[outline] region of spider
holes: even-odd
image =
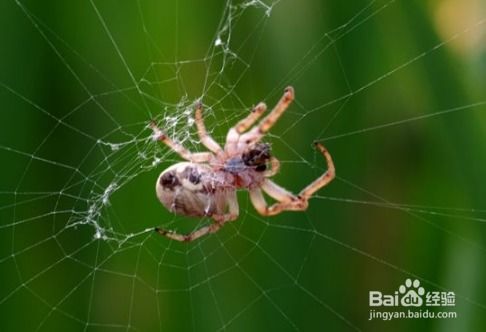
[[[270,144],[260,142],[264,136],[277,121],[294,99],[294,89],[289,86],[273,110],[254,127],[248,130],[262,115],[266,109],[266,105],[262,102],[257,105],[248,116],[229,129],[223,149],[207,132],[202,118],[202,104],[198,102],[195,108],[195,121],[200,141],[210,152],[191,152],[170,138],[153,122],[149,125],[153,131],[153,138],[165,144],[187,161],[175,164],[162,171],[156,182],[156,194],[161,203],[170,211],[176,214],[195,217],[211,217],[213,222],[186,235],[155,227],[155,231],[161,235],[177,241],[192,241],[210,233],[215,233],[227,222],[235,220],[240,212],[236,194],[237,189],[248,190],[251,202],[259,213],[264,216],[276,215],[285,210],[302,211],[307,209],[309,199],[315,192],[328,184],[335,177],[335,169],[331,156],[321,143],[315,142],[315,146],[323,155],[327,163],[327,171],[306,187],[297,196],[268,179],[279,171],[279,161],[271,155]],[[268,207],[263,195],[263,191],[277,202]]]

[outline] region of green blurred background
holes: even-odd
[[[2,171],[0,186],[0,331],[285,331],[290,330],[315,331],[480,331],[486,329],[485,244],[485,203],[486,73],[485,4],[481,0],[401,1],[235,1],[57,1],[6,1],[0,3],[0,156]],[[153,186],[160,171],[180,158],[152,141],[146,125],[152,119],[193,150],[200,150],[191,119],[193,102],[200,97],[205,105],[207,125],[215,138],[222,142],[228,129],[261,99],[273,106],[287,84],[295,87],[297,100],[266,138],[283,165],[275,181],[296,192],[325,170],[324,160],[310,145],[315,139],[324,143],[334,158],[338,177],[312,200],[306,213],[288,212],[268,219],[257,215],[243,191],[240,195],[240,219],[215,234],[190,244],[174,243],[148,230],[159,225],[185,232],[208,222],[173,216],[157,202]],[[456,319],[369,320],[368,292],[375,289],[391,294],[408,278],[418,278],[426,290],[456,292]]]

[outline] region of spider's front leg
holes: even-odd
[[[266,170],[264,174],[266,178],[267,177],[271,177],[277,174],[280,169],[280,163],[278,159],[272,156],[271,155],[270,162],[270,169]]]
[[[260,102],[256,107],[252,109],[251,113],[245,118],[239,121],[234,127],[230,128],[226,137],[225,151],[232,155],[238,151],[241,135],[250,127],[254,124],[256,120],[260,118],[262,114],[266,111],[266,106],[264,102]]]
[[[257,106],[253,108],[249,115],[245,118],[239,121],[234,127],[238,134],[242,134],[244,132],[254,124],[257,119],[261,117],[261,115],[265,112],[267,107],[265,103],[261,102],[257,105]]]
[[[322,175],[306,187],[299,193],[299,197],[307,200],[317,191],[332,181],[335,177],[335,167],[332,158],[330,154],[327,150],[322,144],[318,142],[314,142],[314,144],[319,151],[323,155],[326,160],[327,166],[327,171]]]
[[[211,151],[216,154],[222,153],[222,148],[207,132],[204,122],[202,112],[202,103],[198,102],[196,105],[195,117],[195,121],[201,143],[205,146]]]
[[[308,205],[308,201],[315,192],[328,184],[335,176],[335,168],[331,156],[325,147],[320,143],[315,143],[318,150],[322,153],[326,160],[328,168],[326,172],[306,187],[297,195],[295,195],[271,181],[266,179],[260,188],[257,188],[250,191],[250,198],[257,211],[261,214],[269,216],[278,214],[284,210],[297,211],[307,210]],[[263,195],[262,190],[270,196],[278,201],[278,202],[270,206],[268,206]]]
[[[277,122],[280,117],[289,106],[294,99],[295,95],[293,87],[289,86],[283,91],[285,92],[277,104],[271,112],[271,113],[266,116],[259,124],[257,128],[263,134],[267,133],[273,125]]]
[[[153,134],[154,139],[162,142],[178,154],[183,158],[189,161],[197,163],[202,163],[207,162],[213,158],[213,155],[209,152],[203,152],[193,153],[188,150],[178,143],[169,138],[162,130],[158,128],[154,122],[151,122],[149,126],[153,130],[154,136]]]
[[[265,118],[261,120],[259,124],[252,129],[241,137],[241,141],[249,143],[259,141],[270,129],[274,125],[289,106],[291,104],[295,97],[294,91],[293,87],[289,86],[284,90],[284,93],[279,101],[273,109]]]

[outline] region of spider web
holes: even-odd
[[[12,1],[2,4],[2,53],[0,84],[2,134],[0,144],[3,174],[0,190],[1,287],[2,330],[48,331],[61,330],[107,331],[226,330],[367,330],[425,328],[466,330],[482,324],[486,304],[483,282],[485,197],[484,180],[484,95],[485,11],[478,0],[466,4],[453,0],[424,5],[405,1],[368,1],[345,5],[314,1],[229,1],[203,4],[180,1],[169,4],[148,0],[90,2],[44,4],[33,1]],[[216,233],[189,244],[181,244],[153,234],[155,225],[185,233],[211,222],[174,216],[166,211],[155,198],[154,183],[161,170],[181,159],[153,139],[148,123],[153,119],[174,139],[193,151],[203,151],[194,130],[194,103],[203,101],[205,122],[214,139],[223,143],[228,129],[262,99],[272,107],[288,84],[295,86],[297,99],[266,138],[283,165],[275,181],[295,192],[325,171],[324,159],[310,147],[314,139],[326,144],[336,163],[338,177],[312,199],[307,212],[286,213],[267,219],[256,214],[245,193],[239,193],[240,217]],[[459,319],[368,322],[368,290],[394,290],[407,277],[416,277],[428,288],[456,292]]]

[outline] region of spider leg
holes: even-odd
[[[156,232],[161,235],[174,240],[182,242],[190,242],[195,240],[207,234],[215,233],[227,222],[235,220],[238,216],[239,210],[238,202],[237,201],[236,192],[231,193],[227,193],[225,197],[226,197],[226,203],[228,207],[228,213],[224,214],[214,214],[213,216],[214,222],[209,225],[200,228],[193,232],[189,234],[179,234],[175,232],[159,228],[155,228]]]
[[[237,133],[241,134],[244,132],[253,125],[258,118],[260,118],[267,108],[266,104],[262,102],[260,102],[257,106],[253,108],[250,114],[245,118],[239,121],[234,127],[237,132]]]
[[[318,142],[314,142],[316,147],[322,154],[326,160],[327,166],[327,171],[322,175],[310,184],[299,193],[299,196],[305,199],[309,199],[312,195],[314,193],[318,190],[325,186],[333,180],[335,176],[335,167],[332,158],[330,154],[327,150],[322,144]]]
[[[255,208],[261,215],[268,216],[273,216],[285,210],[301,211],[306,209],[308,205],[307,201],[289,192],[285,189],[279,186],[270,180],[266,180],[261,188],[250,190],[250,199]],[[270,206],[269,207],[264,197],[262,190],[266,192],[268,195],[277,200],[278,201]]]
[[[254,188],[249,191],[250,199],[257,212],[261,214],[261,215],[268,216],[274,215],[280,213],[283,209],[283,205],[279,203],[275,203],[270,207],[268,206],[263,194],[262,190],[259,188]]]
[[[179,234],[175,232],[162,229],[158,228],[155,228],[155,231],[162,236],[178,241],[183,242],[190,242],[199,238],[207,234],[214,233],[218,231],[221,227],[221,224],[215,223],[211,224],[201,228],[189,234]]]
[[[202,144],[208,148],[211,151],[216,154],[222,153],[222,148],[212,137],[208,135],[204,122],[202,114],[202,103],[198,102],[196,106],[195,115],[195,121],[200,139]]]
[[[298,200],[298,197],[289,191],[282,187],[278,185],[274,182],[268,179],[267,179],[262,183],[261,188],[262,190],[271,197],[281,203],[284,202],[289,202]]]
[[[150,126],[154,133],[154,138],[159,141],[163,142],[165,144],[174,151],[179,154],[182,158],[192,162],[199,163],[207,162],[214,157],[210,152],[203,152],[193,153],[185,148],[179,143],[175,142],[171,139],[157,127],[155,123],[151,122]]]
[[[267,179],[263,183],[261,187],[250,191],[250,199],[258,212],[263,215],[268,215],[268,216],[277,214],[284,210],[300,211],[307,209],[309,200],[313,193],[325,186],[335,177],[335,168],[330,154],[322,144],[315,142],[316,146],[326,159],[328,168],[326,172],[301,191],[297,196]],[[270,196],[278,201],[278,202],[268,207],[263,195],[262,190]]]
[[[226,141],[224,149],[226,153],[230,156],[232,156],[237,153],[237,149],[238,143],[240,139],[240,136],[234,127],[230,128],[226,137]]]
[[[265,177],[271,177],[277,174],[280,168],[280,163],[278,159],[272,156],[270,159],[270,169],[265,171]]]
[[[293,87],[289,86],[284,91],[283,95],[277,104],[271,112],[259,123],[258,128],[261,133],[264,134],[269,131],[271,127],[275,124],[280,117],[288,107],[293,100],[295,96]]]
[[[235,220],[239,214],[239,207],[236,194],[236,191],[233,190],[232,192],[227,192],[223,193],[222,197],[225,201],[225,208],[228,207],[228,212],[223,214],[219,213],[215,213],[212,217],[218,224],[222,225],[227,222]]]
[[[263,135],[267,133],[270,129],[278,120],[294,99],[295,96],[293,87],[289,86],[284,91],[283,95],[277,104],[269,114],[265,118],[261,120],[259,124],[252,129],[247,133],[242,136],[241,140],[248,143],[259,141]]]
[[[242,141],[240,138],[246,135],[240,136],[245,131],[264,113],[266,109],[266,105],[262,102],[257,105],[247,117],[241,120],[233,127],[229,129],[226,139],[225,150],[229,155],[233,155],[239,150],[237,149],[244,148],[240,146]],[[242,144],[246,144],[244,140]]]

